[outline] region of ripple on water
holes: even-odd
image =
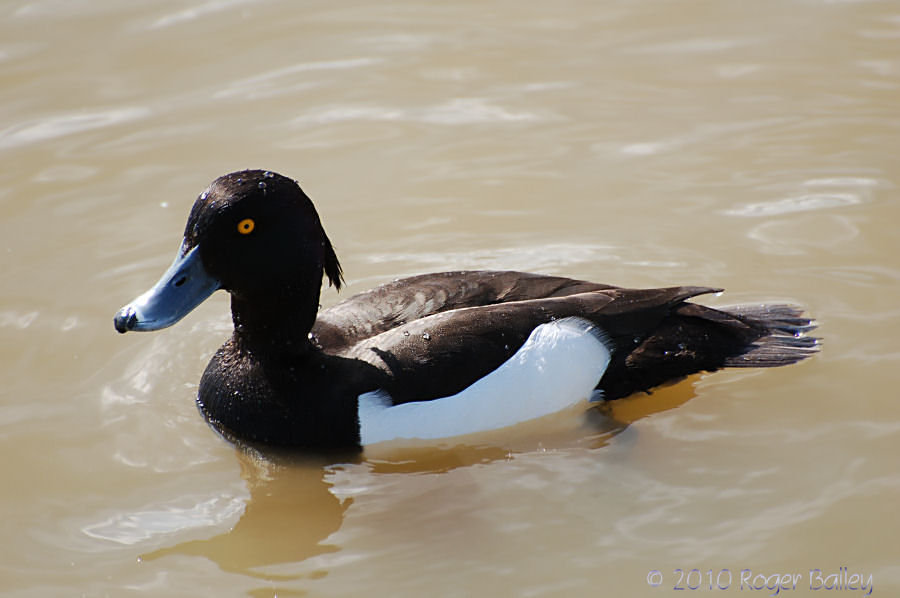
[[[182,24],[212,14],[225,11],[254,2],[256,0],[214,0],[212,1],[199,4],[190,8],[173,12],[158,18],[149,25],[148,29],[159,29]]]
[[[360,57],[337,60],[306,62],[300,63],[268,71],[229,83],[226,88],[214,93],[215,98],[239,97],[245,99],[255,99],[272,97],[295,93],[320,86],[322,82],[310,78],[310,73],[320,71],[324,72],[341,71],[369,67],[383,62],[382,58],[368,57]]]
[[[891,187],[886,181],[865,177],[828,177],[808,179],[801,184],[803,191],[783,198],[745,204],[723,212],[727,215],[743,217],[764,217],[792,213],[825,210],[870,202],[873,190]]]
[[[454,252],[445,250],[432,252],[400,249],[396,251],[371,252],[366,259],[370,264],[402,262],[422,265],[423,269],[428,268],[432,269],[446,267],[447,264],[466,264],[466,268],[479,269],[513,269],[543,271],[585,263],[595,263],[599,261],[620,261],[614,246],[599,244],[549,243],[491,249],[482,249]]]
[[[117,513],[101,521],[89,524],[81,528],[83,533],[90,537],[126,545],[132,545],[149,540],[155,537],[200,528],[217,526],[222,523],[237,519],[244,511],[246,498],[237,496],[216,496],[188,504],[182,504],[190,501],[188,497],[160,505],[149,505],[139,510]]]
[[[757,243],[760,251],[767,254],[784,255],[802,255],[808,253],[810,249],[840,251],[840,248],[860,235],[859,227],[847,218],[834,215],[820,214],[809,214],[802,217],[791,219],[766,221],[752,228],[746,235]]]
[[[376,106],[332,106],[302,115],[292,121],[292,125],[326,124],[353,121],[384,121],[419,122],[431,124],[448,125],[495,123],[545,120],[547,119],[533,112],[513,110],[481,98],[455,98],[440,104],[420,109],[413,109]]]
[[[36,311],[32,311],[24,313],[12,310],[7,310],[9,311],[0,312],[0,328],[11,327],[22,329],[28,328],[37,318],[40,312]]]
[[[69,164],[52,165],[42,170],[35,176],[34,180],[41,183],[60,182],[74,182],[83,181],[95,175],[99,172],[99,168],[93,166]]]
[[[150,113],[149,109],[140,107],[123,107],[91,112],[78,111],[53,116],[49,116],[28,122],[16,124],[0,131],[0,149],[22,146],[37,142],[60,137],[67,135],[132,121],[145,117]]]
[[[746,204],[740,207],[724,212],[729,215],[745,217],[763,217],[791,213],[826,209],[862,203],[862,199],[859,195],[851,193],[810,193],[776,200]]]

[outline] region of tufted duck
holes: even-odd
[[[114,324],[118,332],[155,330],[172,325],[219,288],[230,292],[234,334],[213,356],[201,379],[197,401],[204,416],[220,431],[237,440],[312,450],[351,449],[393,438],[441,438],[498,427],[544,415],[587,398],[617,399],[696,372],[728,367],[774,367],[798,362],[817,351],[817,339],[805,335],[815,324],[790,305],[757,305],[712,309],[686,300],[720,289],[697,287],[630,289],[553,276],[507,271],[464,271],[424,274],[390,282],[318,311],[322,276],[340,290],[342,269],[312,203],[294,180],[268,171],[248,170],[219,177],[195,200],[176,260],[155,286],[116,313]]]

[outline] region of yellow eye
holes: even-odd
[[[253,231],[255,227],[255,223],[253,219],[248,218],[240,221],[237,226],[238,233],[245,235],[249,234]]]

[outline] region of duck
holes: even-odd
[[[235,442],[308,451],[355,450],[395,439],[444,439],[510,426],[583,403],[620,399],[697,373],[733,368],[786,366],[816,354],[820,340],[807,334],[817,323],[791,304],[760,304],[713,308],[691,300],[723,289],[705,287],[628,288],[551,275],[512,271],[469,270],[421,274],[394,280],[320,310],[320,296],[324,279],[339,292],[344,283],[341,264],[311,200],[294,179],[266,170],[243,170],[216,178],[192,204],[177,257],[155,285],[116,312],[113,325],[118,332],[159,330],[173,325],[219,289],[229,293],[234,333],[213,355],[200,380],[195,403],[212,428]]]

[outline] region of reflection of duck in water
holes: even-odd
[[[342,269],[312,203],[294,180],[265,171],[240,171],[219,178],[199,197],[191,211],[178,257],[156,286],[117,313],[116,330],[155,330],[175,323],[218,288],[230,292],[235,334],[213,357],[200,382],[198,404],[211,423],[228,435],[246,441],[311,449],[345,449],[399,437],[440,438],[500,427],[555,412],[591,396],[614,400],[696,372],[724,367],[779,366],[802,360],[816,351],[816,339],[802,335],[813,326],[796,307],[781,305],[743,306],[718,310],[687,302],[691,297],[717,291],[709,288],[627,289],[558,277],[514,272],[466,271],[420,275],[388,283],[317,313],[322,275],[340,289]]]
[[[318,555],[338,551],[337,547],[321,543],[341,527],[344,515],[353,499],[341,501],[332,494],[321,463],[278,464],[262,459],[248,451],[239,453],[242,477],[246,480],[250,493],[245,511],[235,526],[227,532],[208,539],[187,541],[143,555],[141,560],[148,561],[177,554],[207,557],[224,571],[240,573],[276,581],[280,576],[258,570],[265,566],[299,562]]]

